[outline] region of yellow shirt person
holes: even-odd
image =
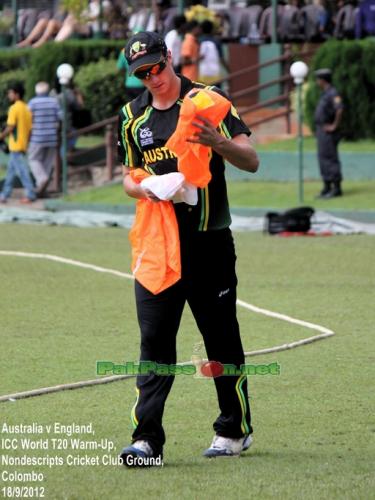
[[[25,190],[26,197],[21,199],[21,203],[31,203],[36,199],[36,195],[33,184],[25,157],[29,141],[30,134],[32,126],[32,116],[31,112],[23,100],[24,92],[24,86],[18,82],[8,87],[8,99],[11,104],[8,113],[7,126],[0,134],[0,141],[4,141],[4,138],[9,137],[9,158],[6,177],[3,188],[0,194],[0,203],[6,203],[12,192],[15,178],[19,178]]]
[[[17,100],[9,109],[7,123],[8,126],[14,127],[9,137],[9,150],[13,152],[26,152],[32,127],[32,114],[25,102],[21,100]]]

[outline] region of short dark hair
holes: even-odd
[[[320,68],[314,72],[315,77],[318,79],[320,79],[330,83],[332,82],[332,73],[331,69],[327,68]]]
[[[323,80],[328,83],[332,83],[332,75],[330,74],[326,74],[318,76],[315,78]]]
[[[186,25],[186,19],[184,15],[176,15],[173,20],[173,24],[175,29],[177,30],[181,28],[185,23]]]
[[[25,91],[24,86],[23,84],[19,82],[15,82],[8,85],[8,91],[11,90],[16,93],[18,94],[21,99],[24,97]]]
[[[210,34],[212,33],[214,28],[214,24],[209,20],[204,20],[201,24],[201,28],[203,33],[206,34]]]
[[[200,26],[200,23],[194,19],[186,23],[185,27],[185,31],[188,32],[189,32],[196,28]]]

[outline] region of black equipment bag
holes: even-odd
[[[283,232],[308,232],[311,227],[311,218],[314,213],[314,209],[310,207],[299,207],[297,208],[291,209],[284,212],[268,212],[266,215],[265,232],[271,234],[275,234]]]

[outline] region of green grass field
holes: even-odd
[[[227,183],[230,203],[231,207],[263,207],[286,208],[298,205],[298,188],[296,182],[266,182],[258,181],[240,182],[230,181]],[[304,203],[315,208],[324,210],[337,209],[345,209],[354,210],[365,209],[370,210],[375,208],[375,181],[346,181],[344,187],[345,197],[328,200],[318,200],[314,198],[321,189],[321,183],[317,181],[311,181],[304,184]],[[78,203],[97,203],[134,205],[134,200],[125,195],[121,184],[113,184],[101,187],[87,189],[78,193],[66,196],[63,200]]]
[[[355,152],[360,153],[371,152],[375,152],[375,141],[371,139],[364,139],[357,141],[348,141],[344,140],[340,142],[340,152]],[[296,137],[291,139],[281,140],[266,144],[259,144],[255,143],[257,151],[295,152],[297,149]],[[308,137],[304,137],[304,151],[311,151],[315,152],[317,149],[315,136],[310,136]]]
[[[212,440],[212,424],[218,410],[212,381],[185,376],[177,377],[166,406],[164,423],[167,436],[163,468],[147,470],[130,470],[117,466],[1,467],[24,472],[33,470],[44,473],[45,497],[49,499],[161,498],[206,499],[270,498],[291,499],[375,499],[374,463],[375,455],[374,392],[371,386],[374,376],[373,294],[375,275],[374,238],[366,236],[343,236],[320,238],[282,238],[265,236],[259,233],[237,233],[236,237],[238,260],[239,298],[261,307],[325,326],[337,333],[334,337],[293,350],[247,359],[249,363],[280,363],[280,376],[254,376],[249,379],[255,441],[253,447],[240,458],[207,460],[200,455]],[[0,395],[39,387],[95,378],[95,360],[106,359],[121,363],[137,359],[139,350],[132,281],[48,261],[0,255],[1,352]],[[134,381],[130,380],[0,404],[1,421],[10,424],[93,423],[96,441],[106,437],[116,445],[115,456],[128,441],[131,432],[130,411],[135,400]],[[123,271],[129,272],[129,248],[126,231],[115,229],[86,229],[24,225],[0,225],[0,250],[49,253]],[[239,308],[238,312],[245,350],[251,350],[277,345],[315,335],[311,330]],[[189,360],[200,337],[187,307],[178,337],[179,362]],[[14,450],[11,456],[104,455],[103,451]],[[15,484],[2,482],[1,487]]]
[[[343,140],[340,144],[340,151],[347,152],[358,152],[362,153],[367,152],[375,152],[375,141],[371,139],[363,139],[355,142]],[[267,144],[257,144],[255,138],[256,147],[257,151],[271,151],[294,152],[297,147],[295,138],[290,138],[292,139],[280,140]],[[102,136],[86,135],[84,136],[80,136],[76,147],[89,147],[105,142]],[[304,137],[304,151],[316,151],[316,140],[314,136]]]

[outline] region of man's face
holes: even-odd
[[[324,79],[318,78],[317,77],[317,81],[316,79],[317,84],[320,89],[324,89],[326,85],[326,81]]]
[[[172,78],[174,73],[171,64],[171,55],[169,50],[166,59],[166,67],[158,74],[154,74],[150,73],[149,79],[141,79],[146,88],[155,96],[163,96],[167,95],[170,89]],[[152,67],[150,65],[150,70]]]
[[[202,33],[202,31],[200,25],[199,25],[194,28],[193,29],[191,33],[196,37],[198,38]]]
[[[18,94],[13,91],[15,90],[9,89],[7,94],[8,100],[12,103],[14,103],[18,98]]]

